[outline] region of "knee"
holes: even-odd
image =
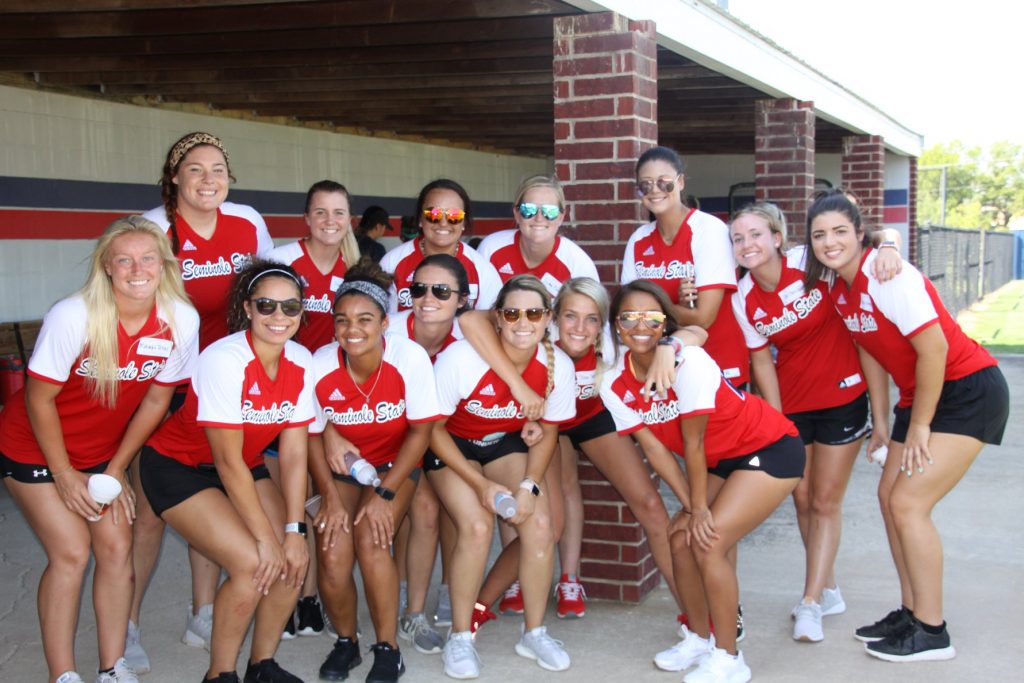
[[[365,567],[385,557],[389,558],[390,554],[387,546],[382,547],[376,544],[374,540],[373,535],[368,524],[362,524],[354,529],[354,546],[355,556],[358,560],[361,566]]]
[[[75,542],[58,549],[48,557],[49,565],[53,570],[66,574],[80,576],[84,575],[87,569],[90,557],[90,545],[85,541],[79,542]]]
[[[320,554],[317,567],[318,582],[323,590],[332,592],[338,590],[347,584],[352,575],[353,561],[351,551],[338,552],[338,546]]]
[[[97,565],[107,568],[116,568],[131,567],[132,538],[130,534],[120,534],[113,538],[106,539],[100,543],[94,543],[94,549]]]
[[[547,512],[534,512],[519,529],[520,537],[524,543],[529,543],[533,548],[542,549],[553,546],[556,534],[552,518]]]
[[[493,520],[489,517],[481,516],[459,525],[458,530],[458,540],[459,544],[486,553],[489,549],[493,532]]]
[[[252,580],[258,569],[260,564],[259,557],[255,545],[253,547],[244,551],[237,552],[231,557],[229,562],[223,567],[229,578],[252,585]]]
[[[792,494],[794,506],[798,515],[802,516],[812,511],[812,497],[810,492],[810,488],[805,478],[797,485]]]
[[[137,516],[133,525],[133,534],[139,538],[150,538],[161,535],[166,525],[161,518],[156,515],[148,505],[139,505],[137,508]]]
[[[830,487],[823,487],[819,490],[816,489],[811,499],[810,512],[817,517],[833,517],[840,514],[842,504],[841,493]]]
[[[424,497],[414,498],[410,516],[412,528],[418,533],[434,535],[438,535],[440,506],[436,499],[432,499]]]
[[[898,529],[903,528],[916,517],[920,516],[922,509],[920,504],[914,496],[902,491],[894,491],[889,498],[889,513],[893,522]]]
[[[682,532],[677,532],[669,535],[669,543],[671,552],[674,556],[691,553],[691,546],[687,545],[686,534]]]
[[[664,530],[670,520],[661,497],[653,490],[644,495],[642,499],[638,502],[634,510],[634,514],[650,536],[652,529],[659,529]]]

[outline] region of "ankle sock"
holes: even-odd
[[[918,619],[917,621],[925,632],[934,635],[939,635],[945,630],[946,626],[946,622],[944,621],[939,625],[936,626],[930,625]]]

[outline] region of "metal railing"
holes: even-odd
[[[1013,256],[1014,238],[1011,233],[1000,233],[975,229],[960,229],[929,225],[921,225],[917,231],[917,267],[932,281],[949,312],[955,317],[959,311],[967,308],[986,294],[994,291],[1013,278]]]

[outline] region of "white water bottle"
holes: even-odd
[[[517,500],[511,495],[504,492],[498,492],[495,497],[495,509],[499,516],[506,520],[512,518],[517,512]]]
[[[376,468],[367,461],[349,450],[344,456],[344,461],[349,470],[349,475],[363,485],[371,485],[375,487],[380,485],[381,480],[377,475]]]

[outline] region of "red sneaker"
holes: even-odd
[[[677,621],[680,625],[678,628],[678,633],[681,638],[685,638],[684,627],[689,630],[690,625],[687,613],[679,613],[677,616]],[[714,631],[713,623],[710,623],[710,631],[712,635]]]
[[[519,581],[517,580],[506,590],[498,606],[498,612],[504,615],[523,614],[524,610],[523,600]]]
[[[557,597],[557,617],[562,618],[568,618],[572,619],[584,617],[586,612],[586,596],[582,584],[577,581],[575,576],[570,578],[568,574],[562,574],[554,592]]]
[[[474,606],[473,616],[472,614],[470,632],[475,635],[480,626],[488,621],[497,619],[497,615],[486,606],[478,602]]]

